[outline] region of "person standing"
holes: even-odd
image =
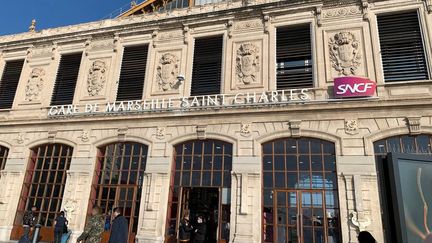
[[[366,231],[361,231],[358,236],[358,242],[361,243],[376,243],[376,240],[375,239],[370,232]]]
[[[77,242],[92,243],[100,243],[101,241],[101,236],[104,230],[104,225],[105,221],[104,217],[101,213],[101,211],[100,207],[96,206],[94,206],[91,213],[92,215],[86,225],[83,233],[78,237]]]
[[[62,211],[58,214],[60,215],[55,219],[54,234],[54,243],[61,243],[63,233],[67,233],[67,226],[68,222],[66,218],[65,219],[65,215],[64,211]]]
[[[180,221],[179,234],[179,241],[185,243],[190,242],[191,236],[191,232],[193,231],[193,227],[190,225],[189,218],[190,217],[186,216]]]
[[[117,207],[113,209],[113,219],[111,227],[111,231],[109,241],[109,243],[128,243],[128,236],[129,238],[128,229],[128,222],[126,218],[122,215],[122,210],[118,207]]]
[[[22,237],[22,238],[26,238],[30,240],[30,232],[32,232],[35,225],[36,219],[36,214],[37,208],[36,206],[32,206],[31,210],[24,213],[23,219],[23,223],[24,233]]]
[[[193,243],[204,243],[206,239],[206,233],[207,229],[203,216],[198,216],[197,221],[197,223],[195,227],[194,235],[193,239]]]

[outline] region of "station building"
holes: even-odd
[[[41,30],[31,27],[29,33],[0,36],[0,242],[16,241],[22,232],[22,215],[35,205],[44,241],[53,240],[52,223],[61,210],[66,211],[73,242],[83,230],[92,205],[99,205],[107,215],[113,207],[120,206],[129,222],[130,242],[176,242],[180,218],[188,215],[192,221],[199,215],[205,216],[208,231],[207,242],[287,242],[318,243],[357,242],[358,231],[368,230],[380,242],[422,242],[429,234],[427,228],[432,226],[432,217],[424,208],[431,200],[432,90],[431,73],[432,3],[428,0],[318,0],[168,1],[151,0],[141,3],[134,2],[130,9],[116,18],[71,26]],[[108,220],[104,240],[109,234]]]

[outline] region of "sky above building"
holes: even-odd
[[[70,25],[110,18],[110,15],[114,16],[119,14],[122,7],[124,10],[129,8],[131,0],[3,0],[1,5],[0,24],[0,35],[4,35],[27,32],[33,18],[37,20],[36,28],[37,30]]]

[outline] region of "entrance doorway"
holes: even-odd
[[[221,196],[221,190],[218,188],[182,188],[182,205],[180,215],[184,216],[188,215],[193,226],[197,220],[198,216],[202,216],[204,218],[206,226],[206,242],[210,243],[225,242],[225,240],[229,234],[229,229],[227,226],[226,215],[229,215],[229,208],[224,207],[220,202]],[[218,213],[222,211],[222,214]]]
[[[167,223],[165,242],[174,243],[178,241],[180,220],[187,215],[190,219],[192,225],[196,224],[196,220],[198,216],[203,216],[207,227],[206,238],[206,243],[222,243],[229,242],[230,229],[231,187],[232,145],[221,141],[213,140],[196,140],[180,144],[175,147],[174,159],[168,206]]]
[[[324,195],[323,191],[281,190],[276,192],[276,196],[274,202],[274,208],[276,209],[274,212],[275,226],[274,239],[278,240],[274,242],[283,243],[288,242],[292,243],[297,242],[299,243],[326,242],[326,233],[328,228],[337,226],[334,215],[328,215],[324,214],[325,208],[323,201]],[[337,242],[337,238],[333,239],[329,236],[328,242]]]
[[[263,144],[263,184],[263,228],[262,236],[263,242],[268,243],[340,243],[340,225],[336,166],[335,147],[333,143],[322,140],[309,138],[288,138],[276,140]]]

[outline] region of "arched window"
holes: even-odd
[[[216,242],[216,238],[221,242],[229,242],[229,228],[231,197],[232,144],[216,140],[193,140],[175,146],[174,159],[171,177],[170,195],[169,196],[167,224],[167,236],[168,242],[176,242],[176,237],[180,219],[188,214],[192,223],[196,221],[197,216],[204,216],[207,226],[207,234],[206,238],[208,242]]]
[[[6,162],[8,155],[9,149],[5,147],[1,146],[0,147],[0,171],[4,169],[5,168]]]
[[[61,209],[63,195],[66,179],[66,173],[69,169],[72,157],[73,148],[67,145],[61,144],[46,144],[31,149],[30,156],[25,177],[14,225],[14,232],[20,228],[22,224],[22,218],[25,211],[30,210],[33,205],[37,207],[36,215],[38,223],[45,227],[49,227],[53,226],[54,221]],[[49,231],[42,231],[43,240],[51,240],[52,237]],[[12,233],[12,238],[19,239],[19,234]]]
[[[296,139],[287,137],[262,144],[263,158],[262,162],[263,176],[263,222],[264,228],[262,236],[264,242],[297,242],[320,243],[333,243],[340,242],[340,223],[336,166],[335,147],[333,143],[317,139],[305,138]]]
[[[148,146],[143,144],[130,142],[116,143],[99,148],[97,159],[95,176],[91,196],[91,203],[90,208],[94,205],[99,205],[105,215],[110,215],[111,211],[114,207],[120,207],[123,211],[123,215],[128,219],[130,242],[132,242],[137,232],[138,224],[139,211],[144,173],[147,159]],[[104,229],[108,232],[110,228],[109,221],[109,216]]]
[[[420,155],[432,155],[432,135],[427,135],[423,134],[421,135],[411,136],[407,135],[397,136],[386,138],[375,142],[374,145],[375,158],[379,184],[379,190],[382,213],[382,218],[385,236],[387,242],[396,242],[397,234],[396,223],[399,219],[396,218],[392,210],[395,206],[392,197],[391,192],[395,185],[393,185],[390,179],[388,163],[390,163],[389,153]],[[415,186],[413,190],[418,190]]]

